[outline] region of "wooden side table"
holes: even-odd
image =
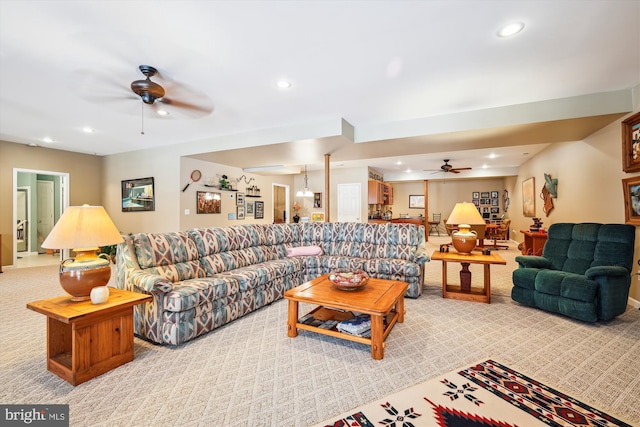
[[[542,255],[543,249],[548,237],[548,233],[533,232],[525,230],[520,230],[521,233],[523,233],[524,237],[522,252],[523,255],[534,255],[538,256]]]
[[[47,369],[75,386],[133,360],[134,356],[133,347],[133,307],[138,304],[153,300],[150,295],[109,288],[110,294],[108,302],[96,306],[89,301],[74,302],[69,295],[27,303],[27,308],[47,316]]]
[[[491,296],[490,285],[490,264],[506,265],[506,261],[497,253],[492,253],[489,255],[484,255],[480,253],[462,254],[455,252],[442,252],[435,250],[430,259],[442,261],[442,280],[443,298],[448,298],[460,300],[490,303]],[[468,269],[470,264],[482,264],[484,267],[484,277],[483,288],[477,288],[471,287],[471,273]],[[461,279],[461,285],[449,285],[447,282],[447,262],[461,263],[462,269],[460,273]],[[469,289],[464,289],[463,284],[463,280],[468,280]]]

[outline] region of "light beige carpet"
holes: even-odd
[[[424,294],[417,299],[407,299],[405,322],[395,326],[387,339],[384,360],[372,360],[367,346],[302,331],[297,338],[287,338],[287,304],[284,299],[178,348],[161,347],[135,339],[135,360],[75,388],[46,370],[46,317],[27,309],[26,302],[61,295],[56,266],[8,270],[0,275],[0,295],[3,324],[0,333],[0,403],[69,403],[71,426],[308,426],[478,360],[494,359],[585,402],[640,426],[640,311],[633,308],[609,323],[587,324],[519,305],[509,298],[515,243],[509,251],[499,251],[509,262],[507,266],[492,266],[493,299],[490,305],[441,298],[441,262],[428,262]],[[429,246],[434,249],[447,238],[430,238]],[[457,279],[455,269],[450,268],[452,281]],[[301,314],[311,307],[301,306]]]

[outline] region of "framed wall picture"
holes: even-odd
[[[491,199],[496,199],[500,196],[499,195],[498,191],[492,191],[491,194]]]
[[[481,196],[479,197],[484,198],[490,198],[490,192],[481,192]]]
[[[424,195],[409,195],[409,208],[415,208],[424,209],[425,205],[424,204]]]
[[[640,175],[635,177],[622,180],[624,196],[625,212],[625,223],[627,224],[640,225]]]
[[[245,194],[240,192],[239,192],[237,193],[236,194],[236,206],[244,206],[245,200]]]
[[[535,217],[535,181],[534,176],[528,179],[523,181],[522,186],[523,208],[523,215],[526,217]]]
[[[221,214],[221,195],[219,192],[215,192],[197,191],[196,194],[197,210],[197,214]]]
[[[311,216],[311,222],[324,222],[325,218],[325,217],[324,213],[312,213]]]
[[[472,192],[472,199],[479,199],[480,197],[480,192]]]
[[[322,208],[322,193],[318,192],[316,193],[314,193],[314,198],[313,207],[316,208]]]
[[[121,181],[122,208],[122,212],[149,211],[155,211],[154,182],[154,177],[147,177],[149,178],[144,178]]]
[[[246,205],[246,212],[245,212],[247,216],[252,216],[254,212],[254,203],[252,202],[247,202]]]
[[[640,113],[636,113],[622,122],[622,144],[623,170],[628,173],[640,171]]]
[[[257,219],[263,219],[264,217],[264,202],[260,201],[256,201],[254,204],[254,218]]]
[[[245,207],[243,206],[237,206],[236,209],[237,209],[236,216],[237,220],[244,220],[245,218]]]

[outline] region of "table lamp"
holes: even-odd
[[[477,225],[486,224],[477,208],[473,203],[466,202],[456,203],[452,212],[447,220],[447,224],[457,225],[459,229],[452,232],[452,243],[454,247],[459,253],[468,254],[476,247],[477,241],[477,232],[470,230],[470,225]]]
[[[60,265],[59,274],[60,283],[63,289],[72,296],[72,301],[82,301],[90,299],[91,290],[95,287],[108,285],[111,274],[109,260],[95,255],[99,247],[120,243],[123,239],[120,233],[105,210],[102,206],[90,206],[86,204],[82,206],[73,206],[66,209],[45,240],[42,244],[42,248],[57,249],[73,249],[77,257],[63,260]]]

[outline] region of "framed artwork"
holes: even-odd
[[[228,213],[228,220],[235,220],[235,213]]]
[[[479,199],[480,197],[480,192],[472,192],[472,199]]]
[[[246,205],[246,212],[245,212],[247,216],[252,216],[254,212],[254,206],[253,202],[247,202]]]
[[[499,195],[498,191],[492,191],[491,194],[491,199],[496,199],[500,196]]]
[[[497,198],[493,199],[491,199],[491,205],[494,206],[499,206],[499,199]]]
[[[499,212],[499,208],[492,207],[491,209],[491,213],[494,214],[498,214]]]
[[[324,213],[312,213],[311,216],[311,221],[314,222],[324,222],[325,218],[325,217]]]
[[[263,219],[264,217],[264,202],[262,201],[256,201],[254,204],[254,218],[257,219]]]
[[[482,192],[481,194],[481,198],[490,198],[490,193],[488,192]]]
[[[409,195],[409,208],[415,208],[424,209],[425,205],[424,204],[424,195]]]
[[[244,206],[245,198],[245,194],[240,192],[239,192],[237,193],[236,194],[236,206]]]
[[[237,206],[236,209],[237,209],[236,216],[237,220],[244,220],[245,218],[245,207],[243,206]]]
[[[523,181],[522,186],[523,208],[523,215],[526,217],[535,217],[535,181],[534,177],[532,177]]]
[[[314,193],[314,198],[313,207],[316,208],[321,208],[322,206],[322,193],[317,192],[319,193]]]
[[[217,192],[196,191],[197,210],[197,214],[221,214],[221,194]]]
[[[625,210],[625,223],[627,224],[640,225],[640,175],[635,177],[622,180],[624,196]]]
[[[479,207],[480,203],[480,200],[478,199],[473,199],[472,202],[476,207]]]
[[[637,113],[622,122],[622,145],[623,167],[624,172],[635,172],[640,171],[640,113]]]
[[[121,181],[122,208],[122,212],[149,211],[155,211],[154,184],[154,180],[153,176],[148,178],[125,180]]]

